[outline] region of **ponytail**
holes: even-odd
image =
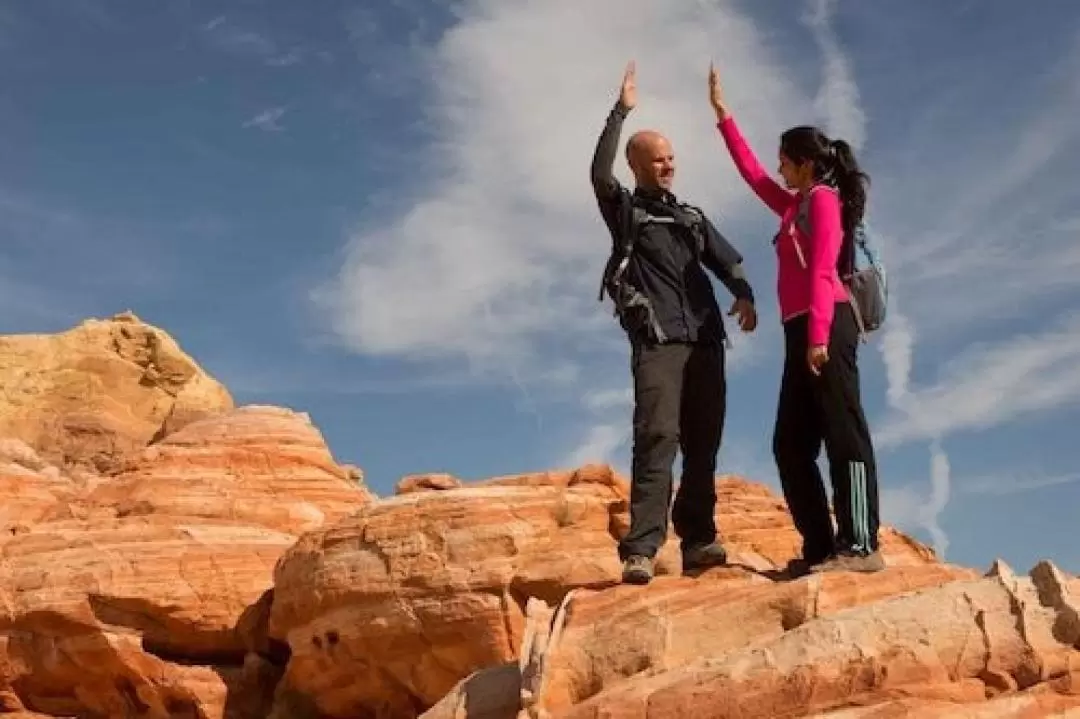
[[[836,187],[842,204],[841,223],[846,241],[853,238],[855,229],[863,219],[866,210],[867,196],[866,186],[869,182],[869,176],[860,169],[850,144],[844,140],[828,138],[822,130],[814,126],[804,125],[788,129],[781,136],[781,152],[792,161],[798,164],[812,161],[815,180]]]
[[[866,187],[869,183],[870,178],[859,166],[849,143],[841,139],[829,142],[829,152],[832,157],[831,178],[838,190],[842,204],[842,225],[845,235],[851,236],[856,227],[863,219],[866,210],[867,194]]]

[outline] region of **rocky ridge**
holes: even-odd
[[[876,575],[832,574],[791,579],[782,570],[799,545],[783,502],[762,485],[736,477],[718,477],[717,519],[733,556],[729,566],[683,577],[674,538],[662,552],[659,577],[647,587],[620,586],[615,544],[627,527],[628,481],[604,465],[466,481],[442,473],[403,477],[392,496],[378,498],[364,486],[360,469],[338,464],[309,415],[279,406],[235,406],[229,394],[164,332],[126,313],[52,336],[0,337],[0,488],[8,499],[0,509],[0,716],[25,717],[508,719],[631,717],[1007,717],[1080,716],[1080,581],[1044,561],[1023,575],[999,562],[985,571],[945,564],[915,539],[888,527],[882,534],[888,569]]]

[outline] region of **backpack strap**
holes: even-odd
[[[694,239],[694,245],[695,257],[699,259],[704,253],[706,237],[705,225],[705,213],[697,206],[686,203],[680,203],[678,207],[686,221],[680,224],[685,224],[690,231]]]
[[[795,222],[806,237],[811,237],[811,228],[809,216],[809,206],[811,195],[820,189],[837,192],[832,186],[817,183],[800,201]],[[852,237],[848,237],[849,233],[843,232],[841,240],[841,252],[838,257],[839,264],[844,248],[850,248],[848,253],[850,260],[848,278],[854,274],[856,265],[855,256],[857,247],[868,253],[864,236],[856,229]],[[865,343],[867,339],[865,323],[850,286],[844,280],[844,274],[838,266],[838,274],[848,290],[848,302],[852,308],[857,326],[860,341]],[[796,248],[802,257],[801,249],[796,242]]]
[[[602,278],[597,300],[603,302],[605,287],[610,284],[619,282],[629,265],[634,246],[639,238],[643,227],[648,224],[673,224],[678,221],[673,217],[653,214],[635,202],[632,197],[622,207],[620,219],[621,235],[622,242],[615,245]]]

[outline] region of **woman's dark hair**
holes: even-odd
[[[839,192],[842,203],[842,225],[846,235],[850,235],[864,216],[867,198],[866,186],[869,182],[869,176],[860,169],[849,144],[843,140],[831,140],[816,126],[798,126],[785,131],[781,137],[780,150],[788,159],[797,164],[812,160],[815,179],[835,186]]]

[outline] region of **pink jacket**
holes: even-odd
[[[828,345],[835,303],[848,300],[847,290],[841,281],[836,267],[843,233],[841,223],[840,202],[836,189],[819,184],[810,191],[809,216],[810,236],[805,235],[796,224],[801,195],[787,190],[770,178],[744,139],[732,117],[728,116],[717,125],[739,172],[762,201],[781,217],[780,230],[774,243],[778,261],[777,289],[782,321],[809,312],[809,345]]]

